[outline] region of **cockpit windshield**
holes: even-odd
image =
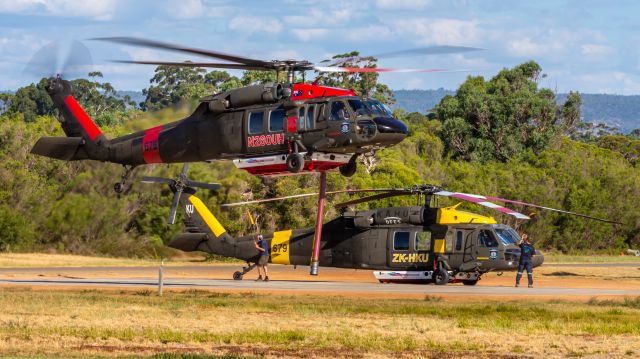
[[[506,245],[517,244],[519,240],[519,236],[516,231],[510,228],[495,228],[495,231],[498,236],[503,244]]]
[[[373,114],[377,116],[392,117],[392,114],[390,110],[383,104],[379,101],[373,99],[369,99],[365,101],[368,107],[369,107]]]
[[[349,99],[348,101],[349,105],[352,109],[356,116],[357,117],[365,115],[372,115],[370,109],[365,106],[365,105],[361,100],[357,99]]]

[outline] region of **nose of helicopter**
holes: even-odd
[[[408,135],[408,128],[404,123],[397,119],[390,117],[375,117],[374,121],[377,127],[379,133],[386,134],[395,134]]]
[[[408,127],[398,119],[390,117],[377,117],[372,120],[376,124],[377,130],[377,134],[375,137],[375,142],[385,147],[394,145],[402,141],[408,135]]]

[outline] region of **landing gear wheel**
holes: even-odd
[[[287,156],[286,161],[287,170],[292,173],[297,173],[301,171],[304,167],[304,160],[303,156],[299,153],[292,153]]]
[[[470,286],[474,286],[478,283],[478,279],[474,280],[464,280],[461,282],[465,285]]]
[[[236,280],[242,280],[243,278],[243,273],[239,271],[237,271],[233,273],[233,279]]]
[[[113,189],[114,187],[114,191],[118,194],[121,194],[123,192],[124,188],[123,184],[119,182],[117,183],[115,183]]]
[[[434,274],[434,283],[437,285],[444,285],[448,284],[449,280],[449,274],[447,270],[443,268],[439,268],[441,269],[436,270]]]
[[[339,168],[340,173],[345,177],[352,177],[356,172],[357,168],[356,155],[354,155],[349,161],[348,163],[340,167]]]

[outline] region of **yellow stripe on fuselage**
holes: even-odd
[[[271,263],[278,264],[283,264],[287,265],[290,264],[290,239],[292,234],[292,230],[286,230],[284,231],[274,232],[273,237],[271,241]]]
[[[193,205],[195,209],[202,218],[209,228],[214,234],[217,238],[227,231],[226,230],[215,217],[208,209],[199,198],[192,195],[189,198],[189,200]]]

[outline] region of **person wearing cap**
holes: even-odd
[[[527,271],[528,281],[528,287],[531,288],[533,287],[533,259],[532,259],[535,254],[535,248],[531,243],[527,234],[523,233],[521,237],[522,238],[519,244],[521,250],[518,269],[515,287],[519,287],[519,285],[524,269],[528,270]]]
[[[268,272],[267,268],[269,257],[269,247],[267,241],[262,238],[264,237],[260,234],[256,236],[255,247],[260,251],[260,255],[258,260],[256,264],[257,266],[259,277],[255,280],[257,281],[263,280],[262,279],[261,267],[264,274],[264,281],[269,281]]]

